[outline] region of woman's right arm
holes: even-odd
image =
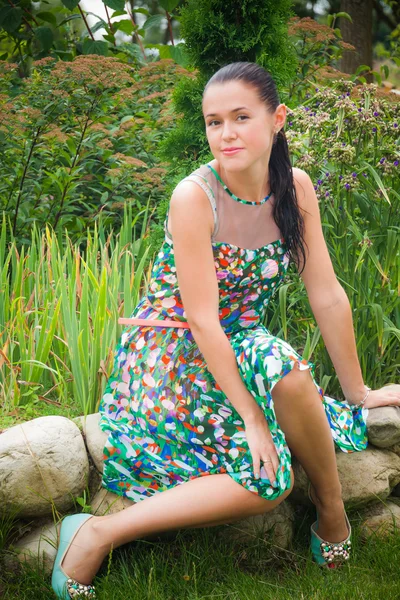
[[[169,213],[178,283],[187,320],[194,338],[207,364],[209,370],[218,384],[244,421],[249,448],[252,454],[255,477],[260,474],[260,460],[268,458],[272,461],[264,466],[270,480],[274,481],[279,462],[265,416],[241,378],[233,349],[219,321],[219,293],[211,241],[211,237],[214,225],[212,211],[209,200],[203,190],[195,182],[185,181],[176,188],[171,197]]]

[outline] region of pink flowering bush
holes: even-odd
[[[40,228],[49,223],[54,229],[65,228],[77,239],[102,212],[104,226],[120,224],[124,202],[128,202],[135,208],[134,213],[144,212],[149,203],[156,204],[163,192],[167,163],[158,160],[156,153],[160,138],[172,128],[176,117],[170,109],[170,91],[176,79],[187,71],[169,59],[150,63],[139,69],[111,57],[89,55],[76,57],[72,62],[58,61],[50,57],[35,61],[31,78],[20,79],[15,65],[0,61],[0,150],[2,157],[0,168],[0,209],[11,222],[13,235],[20,242],[29,242],[33,222]],[[141,219],[136,224],[141,229]]]

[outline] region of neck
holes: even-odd
[[[263,158],[245,169],[239,170],[227,170],[223,164],[216,160],[214,165],[221,178],[233,194],[242,199],[254,202],[259,202],[266,197],[270,193],[269,176],[269,169],[265,166],[270,163]]]

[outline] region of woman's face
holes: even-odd
[[[266,105],[260,101],[254,88],[240,81],[233,81],[221,84],[217,83],[211,85],[204,94],[202,107],[205,121],[207,139],[213,155],[226,170],[244,170],[258,160],[269,161],[274,135],[280,129],[284,126],[286,115],[286,105],[280,104],[274,112],[268,112]],[[230,155],[223,152],[223,150],[232,147],[243,148],[238,152]]]

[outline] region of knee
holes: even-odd
[[[275,501],[276,502],[275,506],[277,506],[282,502],[289,496],[293,489],[294,483],[294,473],[292,467],[290,470],[290,487],[283,492]]]
[[[273,500],[268,500],[259,496],[257,498],[258,500],[257,505],[254,510],[251,511],[251,516],[263,514],[272,510],[275,508],[288,497],[292,490],[294,485],[294,475],[292,467],[290,473],[290,487],[287,489],[279,496]]]
[[[294,396],[302,395],[304,387],[308,386],[310,382],[310,370],[308,369],[300,370],[297,360],[292,370],[288,373],[278,382],[277,382],[272,391],[272,396],[282,396],[291,398]]]

